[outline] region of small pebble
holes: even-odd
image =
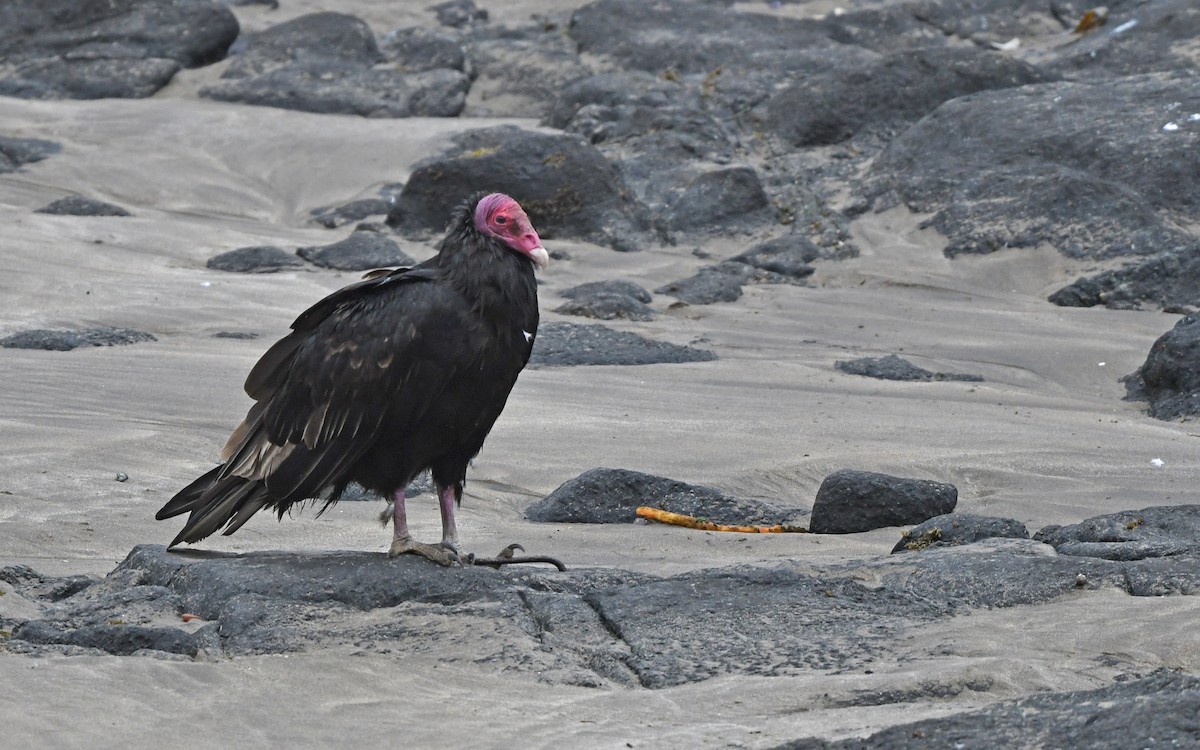
[[[122,472],[116,474],[115,480],[118,482],[126,482],[129,478],[127,474]]]

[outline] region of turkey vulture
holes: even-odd
[[[460,503],[467,464],[479,452],[531,352],[539,320],[534,266],[545,267],[549,257],[525,212],[512,197],[495,193],[474,196],[458,208],[437,255],[415,267],[379,270],[321,300],[295,319],[291,333],[273,345],[250,371],[244,389],[255,402],[221,451],[224,462],[180,490],[155,516],[160,520],[189,512],[186,524],[169,546],[197,542],[223,527],[231,535],[259,510],[269,506],[281,518],[293,505],[312,499],[331,506],[352,480],[390,500],[394,535],[389,555],[415,553],[447,566],[458,557],[455,506]],[[411,538],[406,523],[404,487],[429,468],[439,497],[443,534],[440,545],[421,544]]]

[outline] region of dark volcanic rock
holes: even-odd
[[[391,239],[375,232],[365,231],[356,231],[344,240],[328,245],[317,247],[304,247],[297,250],[299,256],[321,267],[349,271],[365,271],[379,268],[397,266],[411,266],[416,262],[409,256]]]
[[[857,252],[848,246],[833,250],[818,247],[808,239],[792,234],[759,243],[744,252],[718,264],[704,267],[694,276],[672,282],[656,289],[656,293],[669,294],[688,304],[707,304],[736,301],[742,294],[742,286],[746,284],[777,284],[781,283],[802,284],[816,269],[808,263],[815,260],[851,257]]]
[[[891,526],[921,523],[931,518],[952,512],[957,502],[957,490],[953,485],[927,480],[900,478],[877,473],[853,470],[841,470],[827,476],[818,490],[812,509],[810,530],[815,533],[853,533]]]
[[[748,567],[689,573],[661,580],[633,584],[587,597],[607,625],[630,647],[630,665],[643,687],[659,688],[708,679],[726,672],[727,663],[739,663],[739,673],[759,675],[788,675],[813,670],[840,670],[861,668],[906,624],[934,619],[941,613],[938,607],[901,593],[868,587],[844,578],[830,579],[783,568],[763,569]],[[713,650],[696,647],[710,641],[721,644]]]
[[[13,631],[12,638],[36,644],[70,645],[97,649],[116,655],[130,655],[143,650],[150,650],[195,656],[200,648],[197,639],[188,633],[176,628],[117,624],[88,625],[76,628],[69,628],[45,621],[28,621]]]
[[[314,221],[328,228],[336,228],[349,223],[360,221],[371,216],[384,216],[390,211],[392,203],[389,199],[381,198],[356,200],[337,206],[330,206],[314,209],[310,212]]]
[[[681,194],[671,205],[669,211],[669,225],[671,230],[683,233],[699,232],[708,229],[719,229],[724,232],[744,225],[748,222],[759,223],[762,217],[755,215],[769,207],[768,200],[755,170],[748,166],[735,166],[709,171],[699,175],[686,186]]]
[[[488,11],[477,7],[473,0],[448,0],[428,8],[435,12],[438,20],[443,26],[462,27],[477,21],[486,22],[489,16]]]
[[[123,345],[158,340],[151,334],[126,328],[94,328],[75,331],[60,331],[41,329],[22,331],[0,339],[0,348],[37,349],[55,351],[66,351],[85,346],[104,346]]]
[[[125,217],[130,216],[129,212],[117,205],[81,196],[68,196],[54,201],[34,212],[39,213],[61,215],[86,216],[104,216]]]
[[[895,52],[868,64],[841,68],[802,77],[774,94],[757,110],[763,125],[792,146],[828,145],[849,139],[864,128],[893,128],[918,119],[948,100],[979,91],[1020,86],[1052,80],[1049,76],[1030,65],[997,52],[979,49],[942,46]]]
[[[293,254],[275,246],[251,246],[237,249],[218,254],[208,259],[205,267],[216,270],[243,273],[266,273],[303,266],[303,262]]]
[[[1200,206],[1200,120],[1187,120],[1188,113],[1200,112],[1200,90],[1189,76],[1148,75],[1089,83],[1053,83],[969,95],[947,102],[892,141],[874,163],[868,175],[866,192],[880,209],[901,201],[914,211],[934,214],[925,223],[948,237],[947,256],[1050,243],[1069,256],[1102,258],[1133,254],[1144,255],[1195,241],[1182,227]]]
[[[601,281],[585,283],[560,292],[560,296],[572,300],[555,309],[556,313],[608,320],[620,318],[637,321],[647,321],[654,318],[654,310],[647,305],[651,298],[650,293],[637,284],[625,281]]]
[[[755,245],[729,260],[795,279],[801,279],[810,275],[816,270],[809,264],[816,260],[852,257],[855,253],[849,250],[834,251],[819,247],[806,238],[793,234],[775,238]]]
[[[917,551],[935,547],[953,546],[972,543],[989,537],[1028,539],[1029,533],[1025,526],[1014,519],[980,516],[967,513],[952,513],[930,519],[905,532],[893,549],[893,553],[909,551]]]
[[[734,259],[702,268],[694,276],[672,282],[655,289],[656,293],[671,295],[685,303],[697,305],[736,301],[742,294],[742,286],[748,284],[797,284],[806,274],[801,269],[793,267],[789,276],[761,268]],[[814,270],[809,266],[808,274]]]
[[[240,555],[195,551],[170,553],[157,546],[142,545],[135,548],[117,570],[143,570],[144,582],[166,585],[179,596],[183,609],[209,620],[218,619],[227,603],[237,596],[248,594],[283,600],[312,603],[334,603],[362,610],[393,606],[408,601],[454,604],[495,597],[490,570],[470,567],[446,569],[416,557],[387,558],[385,554],[360,552],[311,553],[263,552]]]
[[[587,282],[559,292],[559,296],[569,299],[580,299],[602,294],[616,294],[632,298],[640,303],[649,303],[652,299],[650,293],[644,288],[633,282],[617,280]]]
[[[1104,271],[1091,277],[1084,277],[1050,295],[1049,301],[1062,306],[1085,307],[1104,305],[1112,309],[1135,309],[1147,305],[1165,309],[1200,305],[1200,243],[1191,243],[1127,264],[1121,268]]]
[[[1127,561],[1184,555],[1200,557],[1200,505],[1182,505],[1178,506],[1158,506],[1094,517],[1073,525],[1048,527],[1037,532],[1034,538],[1051,545],[1061,554]]]
[[[10,584],[26,596],[51,602],[57,602],[74,595],[96,583],[96,579],[81,575],[58,577],[45,576],[26,565],[12,565],[0,569],[0,580]]]
[[[599,111],[614,112],[619,109],[629,112],[644,110],[660,110],[673,104],[681,88],[679,84],[667,81],[659,76],[644,71],[613,71],[581,78],[563,87],[546,116],[544,124],[559,129],[568,129],[583,109],[591,107],[593,112]],[[608,140],[606,136],[592,138],[593,142]]]
[[[978,747],[1028,747],[1087,748],[1091,750],[1121,750],[1131,748],[1195,746],[1200,734],[1200,678],[1163,670],[1149,677],[1122,682],[1095,690],[1039,694],[1017,700],[997,703],[983,709],[889,727],[867,737],[830,741],[815,738],[799,740],[777,746],[776,750],[948,750]]]
[[[66,98],[146,97],[156,92],[182,67],[196,67],[220,60],[240,32],[238,23],[229,9],[203,0],[182,3],[169,0],[115,0],[80,2],[73,0],[8,0],[3,7],[3,21],[0,25],[0,95],[45,99]]]
[[[1008,607],[1048,602],[1083,589],[1114,588],[1136,595],[1147,595],[1130,585],[1129,566],[1111,561],[1060,556],[1049,546],[1027,539],[992,537],[967,544],[926,549],[918,554],[891,555],[865,564],[868,569],[883,577],[885,588],[907,592],[917,598],[941,603],[960,612],[965,609]],[[1175,586],[1173,593],[1184,593],[1180,587],[1195,579],[1196,565],[1188,575],[1181,576],[1179,571],[1165,571],[1158,574],[1160,583]]]
[[[322,113],[338,113],[377,117],[402,117],[419,116],[452,117],[461,113],[470,81],[461,70],[440,69],[411,73],[376,66],[385,59],[368,25],[353,16],[328,12],[306,15],[278,25],[249,38],[218,84],[200,90],[201,95],[214,99]]]
[[[312,61],[321,62],[337,61],[345,65],[371,66],[385,60],[369,27],[362,21],[350,15],[331,12],[323,12],[305,15],[271,27],[240,42],[223,77],[229,79],[239,79],[263,74],[282,65]]]
[[[1069,76],[1105,77],[1162,71],[1191,71],[1194,76],[1198,63],[1192,44],[1200,33],[1200,7],[1190,0],[1151,0],[1147,2],[1125,2],[1111,5],[1107,24],[1103,29],[1085,36],[1076,43],[1060,48],[1043,63],[1048,67]]]
[[[1082,589],[1115,588],[1141,597],[1200,592],[1200,558],[1183,556],[1123,562],[1055,554],[1050,546],[1028,540],[986,539],[976,543],[812,570],[795,563],[699,570],[666,579],[614,569],[443,568],[419,558],[360,552],[226,554],[193,550],[169,552],[160,546],[139,546],[103,581],[47,578],[19,565],[0,570],[0,577],[25,599],[24,620],[8,617],[0,624],[11,633],[4,650],[25,653],[127,653],[226,656],[338,648],[395,654],[426,653],[432,639],[448,661],[464,660],[533,673],[552,684],[664,687],[726,675],[784,675],[804,672],[861,670],[874,661],[893,657],[898,637],[925,623],[978,608],[1049,602]],[[182,622],[182,612],[200,616],[205,624]]]
[[[519,201],[543,237],[574,237],[611,243],[622,234],[643,232],[647,227],[640,207],[630,196],[620,175],[598,150],[573,136],[532,132],[509,126],[468,131],[455,138],[455,146],[443,154],[418,162],[388,218],[389,225],[426,232],[441,232],[449,219],[448,209],[476,191],[493,191],[507,193]]]
[[[472,50],[475,78],[472,87],[472,104],[469,114],[479,116],[541,117],[549,111],[563,88],[579,79],[590,75],[589,69],[581,62],[574,44],[564,36],[539,29],[520,33],[508,29],[490,36],[476,34]]]
[[[583,324],[548,322],[540,325],[529,363],[531,367],[595,365],[636,365],[711,361],[718,357],[710,351],[648,339],[633,333],[617,331],[599,324]]]
[[[421,72],[439,69],[457,70],[470,74],[471,70],[462,37],[455,33],[443,30],[413,27],[395,30],[380,41],[380,50],[386,57],[400,65],[404,72]]]
[[[605,320],[623,319],[642,322],[652,320],[655,314],[652,308],[630,296],[617,293],[598,292],[571,300],[554,309],[554,313]]]
[[[61,145],[54,142],[38,139],[32,139],[5,137],[0,137],[0,174],[15,171],[23,165],[40,161],[61,151]]]
[[[980,382],[984,380],[980,375],[936,372],[917,367],[910,362],[894,354],[878,358],[861,358],[853,360],[840,360],[835,362],[835,368],[846,373],[887,380],[928,382],[933,381],[955,381]]]
[[[776,524],[785,520],[786,512],[763,503],[737,499],[711,487],[689,484],[666,478],[623,469],[595,468],[567,481],[542,500],[528,507],[525,514],[530,521],[550,523],[631,523],[637,519],[635,510],[641,505],[727,524]]]
[[[746,267],[741,264],[721,264],[702,268],[696,275],[669,283],[655,289],[655,293],[671,295],[683,302],[700,305],[735,301],[741,297],[743,284],[747,281]]]
[[[1190,315],[1180,319],[1171,330],[1159,337],[1151,347],[1145,363],[1133,373],[1123,379],[1127,389],[1127,399],[1149,401],[1149,414],[1157,419],[1170,420],[1200,415],[1200,316]]]
[[[576,10],[571,19],[569,32],[578,43],[581,52],[606,56],[623,67],[658,73],[670,70],[683,74],[693,73],[706,74],[725,66],[789,69],[808,56],[814,46],[834,46],[818,26],[793,19],[773,17],[764,14],[739,12],[725,2],[697,3],[681,0],[647,3],[636,0],[599,0]]]

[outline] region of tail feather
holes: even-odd
[[[231,533],[245,523],[252,515],[270,502],[268,494],[261,481],[232,476],[220,476],[224,466],[218,466],[193,482],[178,493],[155,515],[160,520],[191,512],[184,527],[168,546],[173,547],[185,542],[192,543],[199,541],[212,534],[223,526],[227,526],[226,534]]]
[[[222,534],[227,536],[233,534],[243,525],[259,510],[268,504],[269,498],[265,490],[260,487],[258,491],[241,503],[235,514],[229,520]]]
[[[216,482],[220,473],[224,469],[224,465],[219,465],[195,480],[175,494],[155,515],[156,520],[163,520],[194,510],[197,506],[198,501],[209,491]]]
[[[193,510],[184,527],[169,546],[174,546],[182,542],[194,543],[212,534],[232,519],[239,509],[244,500],[262,486],[258,483],[238,477],[226,477],[221,480],[201,499],[202,505]]]

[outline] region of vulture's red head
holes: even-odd
[[[484,235],[496,238],[517,252],[529,258],[540,268],[545,268],[549,261],[549,256],[525,212],[513,198],[499,193],[493,193],[482,197],[476,205],[474,216],[474,224],[477,231]]]

